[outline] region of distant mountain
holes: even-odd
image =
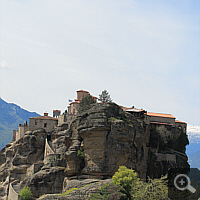
[[[189,139],[189,143],[190,143],[186,148],[186,152],[189,158],[189,162],[192,168],[199,168],[200,170],[200,126],[196,126],[188,125],[187,130],[188,137]]]
[[[200,143],[200,126],[190,125],[188,125],[187,128],[187,132],[189,139],[191,143]]]
[[[189,162],[191,163],[191,167],[194,168],[199,168],[200,170],[200,150],[198,150],[198,151],[194,153],[190,156],[189,157]]]
[[[18,128],[20,122],[22,124],[27,121],[29,122],[29,118],[38,116],[40,115],[35,112],[30,112],[13,103],[8,103],[5,101],[0,97],[0,150],[8,143],[12,141],[12,134],[13,130]]]

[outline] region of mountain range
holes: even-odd
[[[8,103],[1,98],[0,99],[0,150],[8,143],[12,141],[12,134],[13,130],[18,128],[20,122],[22,125],[24,122],[29,121],[29,118],[39,116],[39,114],[35,112],[30,112],[13,103]],[[186,152],[189,158],[189,162],[192,168],[200,168],[200,126],[188,125],[187,129],[187,133],[190,144],[186,147]]]
[[[30,117],[34,117],[39,116],[39,114],[35,112],[30,112],[13,103],[8,103],[5,101],[0,97],[0,150],[8,143],[12,141],[12,136],[13,130],[18,128],[20,122],[22,124],[27,121],[28,122]]]
[[[199,168],[200,170],[200,126],[188,125],[187,128],[187,133],[189,141],[189,145],[187,146],[186,147],[186,152],[189,158],[190,167],[193,168]]]

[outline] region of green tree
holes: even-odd
[[[122,187],[126,192],[127,198],[131,200],[139,200],[137,199],[144,200],[166,200],[169,198],[168,197],[167,176],[163,177],[159,179],[154,179],[148,178],[147,182],[144,182],[140,180],[137,176],[137,174],[134,170],[126,168],[125,166],[120,166],[118,170],[118,172],[116,172],[112,178],[114,184],[115,184]]]
[[[89,93],[85,98],[84,96],[79,105],[79,112],[81,112],[90,108],[91,108],[91,104],[97,103],[96,102],[95,98],[93,98]]]
[[[140,179],[137,177],[137,173],[135,171],[124,166],[120,166],[118,170],[119,171],[115,173],[112,178],[114,184],[117,185],[121,186],[126,192],[127,197],[130,199],[131,199],[131,193],[133,185],[135,186],[139,184],[140,183]]]
[[[104,103],[108,102],[112,102],[112,101],[108,92],[106,91],[108,90],[103,90],[101,94],[99,96],[98,100]]]
[[[32,195],[32,194],[29,187],[27,186],[25,186],[20,192],[19,194],[22,200],[30,200]]]

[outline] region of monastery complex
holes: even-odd
[[[80,101],[89,94],[89,92],[84,90],[78,90],[77,93],[77,97],[74,101],[69,104],[68,109],[68,114],[64,113],[61,115],[61,111],[59,110],[53,110],[53,117],[49,116],[48,117],[48,113],[44,113],[44,116],[40,116],[31,118],[29,118],[29,127],[26,121],[23,125],[19,124],[18,130],[13,130],[13,141],[14,141],[18,140],[24,136],[27,131],[31,131],[36,130],[42,128],[48,133],[52,132],[55,128],[57,126],[63,126],[68,127],[68,126],[73,119],[77,116],[79,108]],[[185,122],[179,121],[172,115],[171,114],[153,113],[142,109],[138,109],[133,106],[130,108],[125,107],[121,106],[124,111],[130,113],[135,116],[137,120],[141,123],[142,126],[150,125],[153,128],[157,128],[161,130],[163,127],[163,130],[166,129],[170,131],[172,128],[177,127],[182,128],[184,133],[186,133],[186,129],[187,125]],[[92,96],[95,100],[97,103],[97,97]]]

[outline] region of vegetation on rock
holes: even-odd
[[[78,156],[83,159],[84,157],[84,151],[78,150],[77,155]]]
[[[111,102],[112,102],[112,101],[108,92],[106,91],[108,90],[103,90],[101,94],[99,96],[98,100],[104,103]]]
[[[127,198],[126,194],[124,194],[124,189],[119,186],[117,186],[112,183],[110,184],[106,184],[101,187],[98,193],[94,194],[91,194],[89,198],[87,199],[90,200],[126,200]]]
[[[154,179],[148,178],[148,181],[146,182],[139,181],[137,185],[133,186],[131,192],[131,199],[136,200],[140,199],[143,200],[152,200],[150,199],[163,200],[168,199],[168,193],[167,180],[166,182],[167,176],[166,176],[159,179]]]
[[[135,187],[139,182],[140,179],[137,177],[137,173],[134,170],[126,168],[125,166],[120,166],[118,170],[118,172],[116,172],[112,178],[114,184],[123,187],[126,192],[127,197],[130,198],[131,198],[131,193],[133,186]]]
[[[22,200],[30,200],[32,195],[32,194],[29,187],[27,186],[25,186],[20,192],[19,194]]]
[[[147,182],[144,182],[139,179],[137,174],[134,170],[126,168],[125,166],[120,166],[118,170],[118,172],[116,172],[112,178],[114,184],[121,186],[124,189],[127,196],[127,199],[134,200],[139,200],[137,199],[144,200],[149,199],[163,200],[168,198],[168,190],[167,186],[166,177],[162,177],[161,179],[151,179],[149,178]]]
[[[59,195],[61,196],[65,196],[69,194],[69,193],[78,189],[79,188],[73,188],[69,190],[68,190],[65,192],[61,194]]]
[[[86,97],[82,97],[84,98],[80,101],[79,108],[79,113],[90,108],[91,108],[91,104],[97,103],[96,102],[96,101],[89,93]]]
[[[112,176],[113,183],[103,185],[100,189],[96,194],[91,194],[88,200],[139,200],[137,199],[144,200],[154,200],[152,199],[161,200],[167,200],[168,198],[167,178],[166,176],[159,179],[150,179],[149,177],[147,182],[144,182],[139,179],[137,174],[134,170],[126,168],[125,166],[120,166],[117,172]]]

